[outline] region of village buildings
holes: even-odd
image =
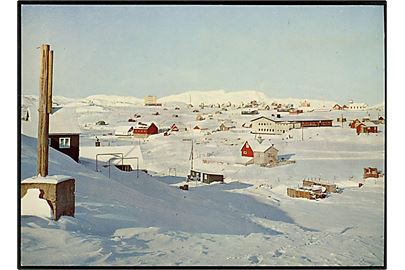
[[[346,104],[339,105],[341,104],[336,104],[331,108],[334,110],[350,110],[354,111],[361,110],[365,110],[368,108],[367,104],[363,103],[354,103],[353,101],[349,101],[349,102],[346,106]]]

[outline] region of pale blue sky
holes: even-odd
[[[352,99],[372,105],[384,101],[384,25],[383,6],[75,6],[64,6],[22,5],[22,94],[38,94],[39,76],[39,51],[37,47],[44,43],[49,43],[55,52],[54,73],[54,94],[70,97],[83,97],[96,94],[130,95],[140,97],[150,94],[162,96],[193,90],[260,90],[270,97],[282,98],[287,97],[326,99],[342,102]]]

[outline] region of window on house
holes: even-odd
[[[70,148],[70,138],[68,137],[62,137],[60,138],[59,139],[59,148],[63,149]]]

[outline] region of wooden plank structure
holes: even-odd
[[[302,198],[311,199],[315,199],[315,196],[310,192],[312,191],[307,190],[295,189],[291,188],[287,188],[287,194],[289,197],[296,198]]]
[[[307,179],[303,180],[303,186],[306,187],[310,187],[314,185],[316,185],[321,186],[326,188],[326,192],[332,193],[336,193],[337,191],[337,186],[336,184],[332,184],[326,183],[320,181],[314,180],[305,180]]]
[[[312,200],[318,199],[322,199],[326,197],[327,195],[326,193],[319,190],[311,190],[310,188],[302,187],[300,188],[287,188],[287,194],[289,197],[296,198],[304,198]]]

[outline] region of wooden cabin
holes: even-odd
[[[378,127],[373,125],[374,126],[368,126],[362,123],[361,123],[356,126],[356,131],[358,135],[362,133],[368,134],[371,133],[378,133]]]
[[[236,127],[237,126],[233,125],[233,123],[224,122],[219,126],[219,130],[222,131],[229,131],[231,129]]]
[[[147,136],[151,135],[158,134],[158,128],[153,122],[151,123],[146,123],[138,122],[136,126],[134,127],[133,132],[134,135]]]
[[[77,120],[76,112],[70,108],[65,108],[57,111],[50,115],[48,141],[50,146],[58,151],[63,153],[67,155],[77,162],[79,162],[80,133],[81,133]]]

